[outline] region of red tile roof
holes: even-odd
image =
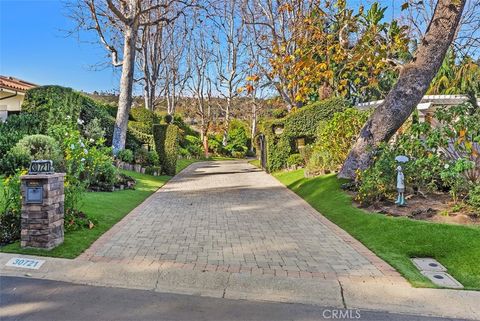
[[[31,88],[38,87],[35,84],[19,79],[13,77],[0,75],[0,88],[3,88],[18,91],[24,92]]]

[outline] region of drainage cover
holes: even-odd
[[[422,274],[428,278],[435,284],[442,287],[453,288],[463,288],[463,285],[446,272],[422,271],[421,271]]]
[[[430,258],[415,258],[411,259],[415,266],[421,271],[426,271],[443,272],[447,271],[447,269],[434,259]]]

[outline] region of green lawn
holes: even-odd
[[[259,168],[261,168],[261,164],[259,159],[253,159],[255,160],[250,160],[249,163]]]
[[[421,275],[410,261],[409,257],[433,257],[446,266],[449,272],[468,289],[480,290],[480,228],[415,221],[405,218],[395,218],[367,212],[352,206],[351,197],[340,189],[341,182],[333,175],[311,178],[304,178],[302,169],[297,171],[277,173],[273,175],[289,188],[303,198],[327,218],[345,230],[394,267],[415,286],[422,287],[433,287],[432,283]]]
[[[133,177],[138,181],[135,190],[128,190],[113,192],[90,192],[86,193],[81,208],[88,216],[95,219],[98,222],[94,229],[84,229],[65,233],[64,243],[51,251],[32,249],[22,249],[18,242],[0,248],[0,252],[9,252],[56,257],[70,258],[74,258],[80,254],[92,244],[97,239],[110,228],[144,200],[169,180],[171,176],[162,176],[156,177],[128,171],[123,171],[127,174]],[[180,159],[177,164],[177,173],[197,160],[190,160]]]

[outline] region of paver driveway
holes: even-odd
[[[290,191],[274,178],[244,161],[197,162],[183,171],[105,234],[80,257],[94,261],[120,260],[126,262],[138,260],[168,262],[187,269],[200,269],[211,271],[236,272],[298,277],[335,277],[340,276],[377,277],[399,277],[395,271],[343,231],[324,218],[299,197]]]

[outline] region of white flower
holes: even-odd
[[[92,139],[94,138],[90,138],[89,142],[92,143],[96,140]]]
[[[449,167],[449,164],[445,164],[444,167],[446,169],[450,168]]]
[[[80,142],[81,147],[84,148],[85,146],[83,142]]]
[[[83,158],[82,157],[81,162],[85,162],[85,158]]]
[[[75,149],[75,145],[73,144],[70,145],[71,150],[74,150]]]
[[[77,124],[82,125],[84,124],[84,121],[79,118],[78,120],[77,118]]]
[[[88,150],[86,149],[84,149],[84,154],[88,154]]]
[[[71,119],[71,117],[72,116],[68,115],[66,117],[67,120]]]

